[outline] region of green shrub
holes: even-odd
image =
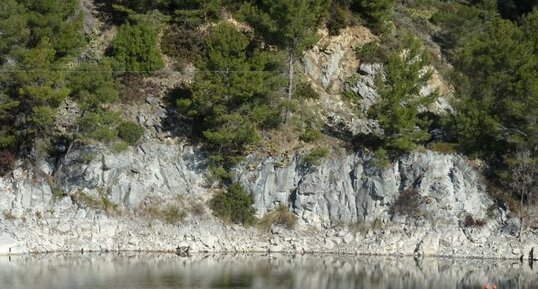
[[[121,117],[118,113],[109,111],[97,110],[99,111],[86,113],[79,121],[80,123],[80,131],[83,139],[87,139],[100,141],[106,143],[108,143],[116,139],[118,133],[116,128],[117,124],[121,122]]]
[[[366,43],[362,46],[356,48],[355,52],[357,58],[361,60],[361,62],[372,63],[383,63],[387,61],[387,56],[385,52],[380,43],[374,41]]]
[[[311,84],[305,81],[301,81],[297,86],[295,92],[296,97],[302,99],[319,99],[320,97],[319,93],[315,91],[315,90],[311,85]]]
[[[377,150],[385,145],[385,142],[382,137],[376,134],[372,133],[358,133],[358,134],[354,136],[353,141],[354,147],[358,149],[362,149],[367,148],[373,150]]]
[[[373,165],[378,168],[386,168],[391,164],[388,153],[385,149],[381,148],[379,148],[374,152]]]
[[[272,225],[279,225],[284,227],[288,229],[292,229],[296,226],[297,216],[290,212],[287,206],[281,204],[280,206],[264,215],[264,216],[258,223],[259,228],[265,231],[269,231]]]
[[[188,214],[187,211],[175,205],[169,205],[162,209],[161,211],[162,217],[164,221],[170,224],[178,224],[182,222],[186,218]]]
[[[369,26],[376,32],[385,32],[390,27],[394,13],[395,0],[359,0],[359,4],[361,8],[361,12],[366,19]]]
[[[327,157],[329,153],[329,152],[328,148],[322,147],[317,147],[305,155],[303,159],[304,164],[308,167],[315,166],[317,166],[321,164],[321,160]]]
[[[137,124],[132,122],[122,122],[118,127],[118,135],[119,137],[130,145],[134,145],[140,139],[144,132],[144,128]]]
[[[164,65],[162,58],[157,49],[157,32],[151,24],[147,22],[143,22],[135,24],[125,24],[119,27],[118,32],[111,45],[110,54],[112,56],[114,69],[121,72],[141,72],[148,73],[162,68]]]
[[[116,153],[120,153],[125,151],[129,148],[129,144],[126,142],[122,140],[119,140],[114,142],[110,145],[109,143],[109,145],[112,151]]]
[[[349,8],[342,5],[336,5],[336,7],[332,7],[331,15],[327,22],[327,27],[330,35],[338,35],[341,29],[345,28],[355,23],[354,18],[353,12]]]
[[[256,210],[252,206],[254,203],[253,196],[245,191],[243,187],[237,183],[233,183],[226,191],[218,193],[210,200],[210,205],[216,215],[226,221],[246,225],[250,225],[254,223],[256,219],[254,215]]]
[[[300,141],[301,140],[305,142],[312,142],[321,138],[322,134],[320,130],[309,126],[307,127],[306,127],[300,137]]]

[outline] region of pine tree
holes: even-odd
[[[384,131],[384,136],[387,147],[392,150],[401,151],[410,151],[418,144],[427,140],[430,136],[427,130],[428,121],[419,117],[419,108],[424,108],[435,100],[436,94],[421,96],[420,92],[431,76],[430,72],[425,70],[428,61],[420,42],[408,34],[403,41],[403,48],[391,53],[382,73],[377,76],[375,82],[380,98],[379,102],[371,107],[369,114],[372,118],[377,119]]]
[[[159,69],[163,67],[164,63],[160,54],[157,48],[157,32],[151,23],[144,21],[134,24],[128,23],[120,26],[118,32],[111,45],[111,55],[113,59],[113,66],[116,71],[125,72],[131,71],[148,73]]]
[[[324,14],[329,6],[330,1],[324,0],[297,0],[293,1],[285,0],[258,0],[252,5],[246,5],[244,9],[247,16],[247,21],[255,26],[256,30],[262,33],[268,41],[286,50],[288,55],[287,66],[288,70],[287,101],[291,103],[295,90],[295,64],[301,53],[309,46],[316,42],[316,32]],[[286,124],[290,121],[290,110],[287,109],[285,117]]]
[[[205,50],[197,62],[197,71],[191,89],[191,94],[178,100],[178,104],[183,113],[192,118],[202,132],[202,136],[208,143],[207,148],[213,153],[212,157],[215,163],[222,168],[228,169],[237,161],[237,157],[243,155],[245,147],[256,142],[260,139],[259,129],[263,127],[274,126],[277,115],[278,99],[275,95],[276,87],[280,84],[278,68],[278,58],[275,54],[249,48],[250,39],[240,32],[236,31],[234,27],[227,24],[220,24],[212,29],[205,42]]]
[[[493,152],[501,153],[510,147],[529,142],[536,143],[532,136],[537,135],[536,116],[538,109],[538,59],[535,54],[534,45],[520,28],[508,20],[496,19],[485,26],[482,32],[469,41],[458,51],[455,66],[462,75],[457,91],[462,100],[460,113],[455,122],[466,119],[470,120],[474,117],[482,115],[474,112],[470,105],[476,106],[475,110],[483,111],[488,117],[481,117],[472,121],[479,128],[462,127],[457,131],[458,139],[463,140],[467,145],[466,149],[470,151],[478,151],[487,155],[494,156]],[[484,127],[491,127],[486,138],[478,137],[484,133]],[[487,125],[482,121],[489,121]]]
[[[361,9],[367,20],[369,25],[374,29],[380,31],[387,29],[391,23],[394,11],[395,0],[361,0],[359,1]]]
[[[30,32],[27,26],[28,15],[25,7],[14,0],[5,0],[0,2],[0,63],[6,60],[6,58],[12,50],[25,45],[28,40]]]

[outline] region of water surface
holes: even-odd
[[[433,258],[417,260],[407,257],[349,256],[333,255],[233,254],[210,255],[198,254],[188,257],[180,257],[172,254],[140,253],[109,253],[105,254],[53,254],[26,256],[0,257],[0,288],[11,289],[28,289],[32,288],[51,289],[131,289],[154,288],[158,289],[179,288],[191,289],[198,288],[311,289],[346,289],[350,288],[373,289],[427,289],[484,288],[485,283],[495,283],[499,289],[538,289],[538,268],[518,261],[476,260]]]

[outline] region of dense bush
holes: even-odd
[[[118,127],[118,137],[119,137],[130,145],[134,145],[140,139],[144,132],[144,128],[137,124],[132,122],[128,122],[124,121]]]
[[[0,63],[8,62],[7,71],[0,72],[0,148],[6,148],[17,154],[36,159],[47,150],[47,146],[54,134],[54,122],[56,115],[56,110],[69,94],[69,90],[66,86],[64,70],[69,58],[76,54],[85,43],[82,33],[82,14],[77,12],[78,2],[74,0],[23,1],[15,0],[5,0],[0,5],[0,27],[2,38],[0,46]],[[41,144],[38,149],[37,143]]]
[[[324,147],[316,147],[307,153],[303,158],[303,162],[306,167],[318,166],[320,165],[322,160],[328,156],[329,152],[328,148]]]
[[[330,16],[327,21],[327,27],[330,35],[338,35],[341,29],[342,29],[357,23],[356,17],[351,9],[345,5],[338,5],[336,1],[334,1]]]
[[[481,219],[477,219],[475,218],[471,215],[467,215],[461,223],[462,226],[465,227],[482,227],[486,225],[487,224],[487,220]]]
[[[247,146],[257,143],[260,139],[260,129],[278,126],[280,117],[278,91],[276,87],[280,82],[279,67],[278,63],[279,57],[273,53],[250,47],[251,39],[228,24],[221,24],[212,28],[205,41],[205,48],[197,63],[199,70],[196,74],[189,93],[179,96],[177,104],[181,113],[185,116],[191,118],[196,127],[195,131],[205,140],[205,147],[210,154],[211,165],[215,174],[229,180],[228,173],[231,167],[235,165],[244,153]]]
[[[113,59],[113,66],[116,71],[123,73],[133,72],[134,73],[149,73],[157,70],[163,67],[164,63],[160,54],[157,49],[157,31],[151,23],[144,21],[134,24],[128,23],[120,26],[116,35],[111,44],[110,51],[110,55]]]
[[[427,129],[431,121],[419,114],[419,109],[433,103],[438,95],[434,92],[427,95],[420,95],[421,90],[427,83],[432,73],[424,68],[428,65],[428,59],[419,40],[410,35],[405,35],[401,40],[400,48],[390,54],[387,62],[384,67],[384,73],[379,73],[376,78],[375,84],[381,99],[371,107],[368,112],[369,117],[377,120],[383,129],[383,137],[387,149],[398,152],[406,152],[414,149],[417,144],[421,144],[431,137]]]
[[[301,135],[300,136],[300,140],[301,140],[305,142],[312,142],[317,140],[321,138],[322,137],[322,133],[319,129],[309,126],[307,126],[303,131]]]
[[[246,225],[252,225],[256,219],[254,215],[255,210],[252,206],[254,203],[252,195],[246,192],[240,184],[236,183],[230,185],[226,191],[218,193],[214,196],[210,202],[210,205],[216,215],[226,221]]]
[[[367,22],[371,28],[378,32],[382,32],[389,28],[391,24],[392,19],[394,12],[395,0],[359,0],[359,4],[361,8],[361,12],[364,16],[366,18]]]

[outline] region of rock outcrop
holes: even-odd
[[[297,229],[291,230],[273,225],[268,232],[226,224],[212,216],[207,204],[215,190],[206,179],[205,157],[197,148],[183,143],[167,126],[168,110],[163,106],[162,95],[149,95],[144,104],[122,106],[123,113],[145,127],[147,131],[139,144],[123,152],[114,152],[103,146],[74,146],[63,159],[64,166],[56,173],[53,165],[44,162],[32,169],[20,165],[8,176],[0,177],[0,254],[59,251],[151,250],[174,251],[177,247],[188,246],[192,252],[269,251],[294,252],[334,252],[376,254],[432,255],[518,258],[538,246],[538,239],[533,232],[526,231],[520,236],[520,222],[504,209],[496,205],[488,194],[478,172],[462,156],[441,154],[428,151],[411,153],[382,168],[377,167],[369,152],[335,152],[316,166],[307,166],[298,152],[289,161],[250,155],[246,163],[236,168],[237,179],[254,196],[256,213],[260,217],[282,204],[298,217]],[[345,29],[341,36],[334,37],[324,36],[320,44],[306,54],[303,60],[305,71],[316,88],[323,92],[321,99],[326,126],[353,134],[373,129],[374,123],[356,116],[356,109],[345,103],[335,94],[356,70],[359,64],[352,49],[371,40],[373,36],[363,27]],[[372,93],[373,77],[377,68],[364,66],[365,82],[350,86],[359,93]],[[67,123],[78,110],[67,107],[64,115]],[[165,85],[175,83],[175,78],[169,78]],[[372,94],[370,104],[376,100]]]
[[[487,210],[493,203],[478,175],[463,157],[456,155],[446,155],[428,151],[424,153],[413,153],[400,159],[387,168],[377,168],[373,163],[371,156],[360,153],[354,154],[341,154],[327,159],[318,167],[305,167],[298,154],[289,165],[282,167],[277,166],[278,161],[270,158],[262,161],[256,166],[249,164],[250,170],[238,169],[238,175],[244,186],[254,193],[257,211],[261,215],[281,204],[289,205],[300,218],[302,224],[327,228],[339,223],[373,222],[377,219],[387,223],[391,218],[402,219],[396,214],[390,214],[401,192],[409,190],[416,194],[419,200],[412,209],[418,211],[426,217],[440,221],[456,223],[468,215],[477,218],[485,218]]]
[[[11,175],[0,179],[1,200],[0,205],[0,253],[12,253],[62,251],[158,250],[173,252],[179,246],[190,246],[192,252],[269,251],[280,252],[332,252],[378,254],[432,255],[517,258],[528,253],[538,241],[532,232],[525,232],[521,239],[515,237],[519,230],[509,230],[518,225],[488,197],[478,174],[463,157],[429,152],[411,154],[384,168],[376,168],[367,154],[343,152],[329,157],[316,167],[304,167],[299,154],[286,166],[273,159],[256,160],[252,155],[247,164],[237,169],[239,179],[254,195],[259,217],[282,203],[300,218],[294,231],[273,225],[270,232],[234,225],[226,225],[211,215],[207,208],[197,213],[190,210],[180,222],[175,223],[152,217],[151,210],[142,209],[156,199],[158,206],[165,207],[179,196],[204,203],[210,197],[212,189],[205,184],[203,156],[194,148],[186,145],[168,143],[144,143],[123,153],[113,153],[101,148],[76,147],[67,159],[58,189],[47,181],[47,176],[19,168]],[[419,199],[412,209],[420,212],[417,216],[393,209],[402,193],[411,190]],[[115,206],[113,211],[85,202],[78,197],[81,192],[92,200],[105,200]],[[467,216],[486,222],[481,226],[470,226],[464,222]]]

